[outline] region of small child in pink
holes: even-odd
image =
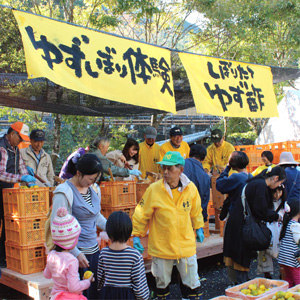
[[[81,231],[81,227],[76,219],[68,213],[66,208],[62,207],[57,210],[57,215],[54,219],[51,225],[51,230],[53,242],[56,245],[54,250],[53,250],[48,254],[46,267],[44,271],[44,276],[49,279],[52,278],[54,283],[51,294],[51,300],[66,300],[70,299],[83,300],[88,299],[82,295],[82,291],[89,288],[92,280],[93,282],[93,275],[88,279],[80,280],[78,271],[79,265],[77,258],[68,251],[73,249],[76,245]]]

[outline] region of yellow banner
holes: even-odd
[[[278,116],[277,105],[273,87],[271,68],[263,66],[227,60],[219,58],[214,58],[185,53],[178,53],[187,73],[196,107],[198,113],[203,113],[212,115],[234,117],[268,118]]]
[[[86,94],[106,99],[175,113],[176,109],[171,70],[171,63],[169,50],[80,27],[24,12],[13,10],[14,14],[20,28],[25,52],[27,71],[29,78],[45,77],[59,85]]]

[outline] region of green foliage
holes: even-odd
[[[25,73],[25,60],[22,42],[21,39],[17,24],[10,9],[5,9],[0,7],[0,72],[8,72]]]
[[[64,125],[61,132],[65,131],[69,131],[72,137],[73,143],[75,148],[82,147],[84,148],[90,144],[97,136],[101,135],[101,128],[99,118],[93,117],[79,116],[63,115],[63,118],[62,118]]]
[[[261,64],[294,67],[298,59],[300,52],[300,25],[298,21],[300,16],[300,3],[296,0],[291,1],[281,0],[266,0],[262,1],[252,0],[245,1],[237,0],[222,1],[224,0],[199,1],[195,2],[190,0],[186,2],[194,3],[194,7],[207,18],[207,25],[195,38],[205,39],[205,44],[209,53],[212,55],[224,56],[224,58],[229,58]]]
[[[125,124],[124,124],[120,126],[116,126],[114,125],[109,128],[109,134],[107,135],[111,137],[109,151],[117,150],[122,150],[126,142],[128,137],[132,134],[136,132],[136,130],[132,129],[128,129]]]
[[[246,118],[227,118],[227,129],[226,140],[234,145],[245,145],[254,144],[256,137],[257,139],[257,134]],[[221,129],[224,134],[225,130],[224,125],[224,122],[221,121],[218,125],[213,128],[213,129],[217,128]]]
[[[8,116],[8,121],[12,123],[19,121],[21,121],[27,125],[29,126],[30,130],[37,129],[44,129],[48,127],[47,123],[43,121],[43,117],[44,115],[43,113],[27,110],[23,110],[6,107],[1,107],[0,112],[0,118],[2,118]]]
[[[253,145],[257,137],[257,134],[253,131],[249,131],[247,132],[240,132],[232,133],[228,135],[227,141],[234,145]]]

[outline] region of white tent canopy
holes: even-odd
[[[278,106],[279,117],[274,117],[270,119],[256,140],[255,144],[266,144],[279,142],[290,141],[299,141],[300,139],[300,91],[290,90],[281,101]]]

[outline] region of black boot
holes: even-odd
[[[191,300],[201,300],[203,299],[202,294],[200,290],[200,287],[199,287],[195,289],[191,289],[188,297]]]
[[[169,300],[170,298],[170,292],[169,287],[168,285],[165,289],[161,289],[157,288],[157,299],[160,300]]]

